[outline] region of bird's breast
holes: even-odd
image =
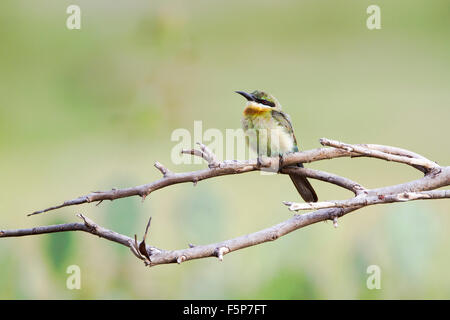
[[[272,118],[271,114],[262,113],[257,115],[253,114],[244,114],[243,125],[247,135],[249,144],[252,149],[264,155],[273,156],[287,152],[293,151],[295,144],[292,134],[284,127],[279,124],[279,122]]]

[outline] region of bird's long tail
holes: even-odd
[[[306,177],[294,174],[289,175],[297,190],[305,202],[317,202],[318,200],[317,194]],[[298,163],[297,166],[302,167],[303,167],[303,163]]]

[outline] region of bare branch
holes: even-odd
[[[366,190],[366,189],[358,183],[351,180],[350,179],[333,174],[322,171],[307,168],[293,167],[284,167],[280,172],[288,174],[294,173],[306,176],[304,177],[312,178],[333,184],[340,186],[351,191],[356,195],[357,195]]]
[[[403,156],[413,158],[421,159],[429,161],[428,159],[423,156],[408,150],[396,147],[374,144],[364,144],[363,146],[367,147],[365,148],[381,151],[381,152],[396,155]]]
[[[374,196],[361,195],[347,200],[337,200],[324,202],[306,203],[284,202],[284,204],[288,206],[290,211],[307,210],[313,210],[336,207],[341,208],[367,206],[377,204],[384,204],[396,202],[403,202],[417,200],[439,199],[450,198],[450,190],[432,190],[434,191],[412,192],[406,192],[399,194],[393,194]]]
[[[0,230],[0,238],[13,237],[19,237],[24,236],[44,234],[60,232],[73,231],[82,231],[93,234],[106,239],[126,246],[130,246],[132,239],[128,237],[107,229],[101,227],[96,224],[91,220],[80,214],[77,216],[83,219],[84,223],[73,223],[53,225],[37,227],[27,229],[7,230]]]
[[[146,248],[149,257],[149,261],[145,261],[145,257],[135,248],[139,245],[136,240],[99,226],[86,218],[85,223],[74,223],[33,228],[39,230],[39,233],[30,229],[6,230],[0,231],[0,237],[10,237],[23,236],[68,231],[83,231],[121,244],[130,248],[135,256],[144,261],[145,265],[152,266],[163,264],[176,263],[180,263],[191,260],[210,257],[215,257],[222,261],[225,254],[259,244],[266,242],[273,241],[291,232],[309,225],[320,221],[331,220],[344,215],[356,209],[356,208],[333,208],[320,210],[300,215],[295,215],[287,220],[269,228],[222,242],[205,245],[198,245],[184,249],[171,251],[160,249],[147,245]]]
[[[229,161],[217,162],[211,152],[205,147],[201,150],[196,149],[188,150],[183,150],[182,153],[189,154],[203,158],[209,163],[210,168],[196,171],[180,173],[173,173],[167,174],[168,170],[158,163],[154,164],[164,175],[162,179],[146,184],[130,188],[122,189],[113,189],[109,191],[94,192],[77,198],[66,201],[59,205],[51,207],[28,214],[29,216],[46,212],[65,207],[87,203],[118,199],[126,197],[137,196],[144,198],[151,193],[157,190],[174,184],[190,182],[195,183],[207,179],[227,175],[239,174],[258,170],[262,169],[258,166],[257,160],[237,161]],[[359,153],[340,148],[319,148],[300,152],[284,154],[282,158],[282,162],[284,166],[292,165],[300,162],[306,163],[342,157],[349,157],[362,156]],[[331,181],[325,180],[324,175],[319,175],[318,172],[304,170],[303,174],[308,177],[325,181],[339,185],[345,188],[346,183],[340,185],[336,176],[330,177]],[[263,167],[277,167],[280,160],[278,156],[271,158],[265,158]],[[374,157],[372,154],[363,154],[363,156]],[[356,148],[357,145],[350,145]]]
[[[423,167],[429,170],[435,169],[439,167],[436,163],[424,158],[414,158],[403,156],[398,155],[394,153],[386,153],[379,150],[379,146],[375,149],[370,149],[370,145],[352,145],[324,138],[320,139],[320,144],[327,146],[331,146],[336,148],[343,149],[349,152],[355,152],[367,156],[406,164],[413,166],[418,166]],[[393,146],[384,149],[387,150],[394,150]]]
[[[32,213],[35,214],[68,206],[91,202],[98,202],[139,195],[143,198],[154,191],[174,184],[188,182],[196,183],[202,180],[225,175],[238,174],[258,170],[265,167],[275,167],[281,162],[283,166],[279,173],[288,174],[294,173],[333,184],[353,192],[356,196],[350,199],[308,203],[284,202],[292,210],[317,210],[301,215],[296,215],[285,221],[269,228],[229,240],[207,245],[189,245],[189,248],[174,251],[159,249],[146,244],[151,218],[146,226],[142,241],[138,242],[136,234],[133,239],[102,227],[83,215],[78,215],[85,223],[75,223],[38,227],[30,229],[8,230],[0,231],[0,237],[13,237],[71,231],[84,231],[128,247],[136,257],[144,261],[145,265],[151,266],[169,263],[182,263],[189,260],[216,256],[221,262],[226,254],[244,248],[275,240],[288,233],[320,221],[332,220],[334,226],[338,227],[338,219],[348,213],[369,205],[418,200],[450,198],[450,190],[435,190],[450,185],[450,167],[442,167],[420,155],[400,148],[371,144],[353,145],[321,138],[321,143],[332,148],[323,148],[294,153],[284,154],[281,159],[277,157],[263,159],[263,163],[256,160],[218,162],[214,154],[205,146],[199,143],[200,148],[182,152],[203,158],[208,164],[208,169],[182,173],[173,173],[159,163],[155,162],[155,167],[163,174],[163,178],[151,183],[131,188],[95,192],[65,202],[61,205]],[[360,184],[347,178],[322,171],[291,166],[300,162],[304,163],[343,157],[360,157],[362,156],[375,158],[407,164],[425,173],[425,176],[419,179],[400,184],[373,189],[367,189]]]

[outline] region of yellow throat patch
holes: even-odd
[[[271,110],[271,108],[269,107],[265,107],[258,104],[253,103],[249,103],[246,107],[243,112],[244,116],[262,116],[266,114],[270,114]]]

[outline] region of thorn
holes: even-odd
[[[221,247],[216,249],[216,254],[219,260],[219,261],[223,261],[223,255],[229,253],[230,251],[228,247]]]
[[[145,258],[141,253],[139,247],[139,245],[137,240],[137,236],[135,233],[134,238],[134,245],[135,251],[139,254],[137,255],[141,258],[140,259],[144,260]]]
[[[80,214],[75,215],[80,218],[84,221],[86,225],[90,225],[90,222],[83,214],[79,213]]]
[[[189,248],[194,248],[195,246],[196,245],[190,243],[188,244]]]
[[[149,228],[151,224],[152,217],[150,216],[147,224],[143,238],[143,242],[145,242],[145,240],[146,240],[149,229]]]
[[[103,201],[104,200],[102,200],[98,201],[98,203],[94,206],[99,206]]]
[[[99,227],[96,223],[87,217],[80,213],[79,214],[75,215],[83,220],[85,225],[89,228],[95,231],[98,231],[98,227]]]
[[[335,217],[333,219],[333,225],[336,229],[338,226],[338,219],[339,218]]]
[[[136,249],[134,246],[135,245],[131,243],[131,245],[129,247],[133,254],[140,259],[141,259],[142,256],[141,255]]]
[[[198,182],[198,178],[193,178],[193,182],[192,180],[193,183],[194,188],[196,186]]]
[[[177,263],[180,264],[185,261],[186,261],[186,256],[182,255],[183,256],[179,256],[177,259]]]

